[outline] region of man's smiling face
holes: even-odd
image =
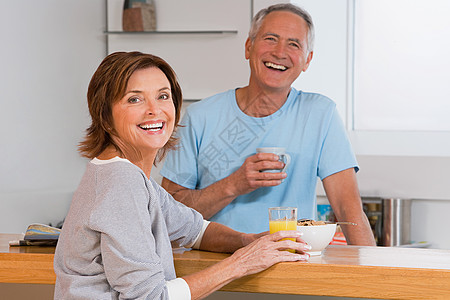
[[[307,42],[308,28],[306,22],[299,16],[293,13],[285,11],[276,11],[269,14],[265,17],[257,34],[252,42],[249,38],[246,42],[245,49],[246,60],[248,58],[251,70],[250,84],[257,84],[261,89],[276,90],[289,90],[292,83],[302,72],[306,71],[312,57],[312,53],[307,53]]]

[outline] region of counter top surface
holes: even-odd
[[[442,270],[450,270],[450,251],[437,249],[412,248],[390,247],[373,247],[351,246],[343,246],[333,245],[327,247],[322,255],[318,256],[311,256],[308,262],[282,263],[280,264],[303,264],[340,265],[359,267],[365,266],[399,268],[418,268]],[[181,254],[181,249],[179,253],[174,252],[174,258],[179,259],[218,260],[229,256],[228,254],[200,251],[186,251]]]
[[[450,299],[450,250],[412,248],[345,246],[329,246],[321,256],[312,256],[308,262],[292,262],[280,263],[262,272],[236,280],[221,289],[227,291],[332,296],[390,299]],[[8,234],[0,234],[0,282],[29,283],[54,283],[53,260],[54,247],[9,247],[7,241],[17,239],[18,235]],[[176,272],[179,277],[201,270],[226,258],[229,254],[217,253],[193,250],[189,251],[178,249],[173,252]]]

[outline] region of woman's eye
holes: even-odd
[[[170,99],[170,95],[166,94],[161,94],[159,97],[160,100],[166,100]]]
[[[136,103],[140,102],[140,99],[137,97],[130,97],[128,100],[129,103]]]

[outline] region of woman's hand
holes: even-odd
[[[269,231],[265,231],[257,234],[250,234],[242,233],[242,247],[244,247],[248,245],[261,237],[269,234]]]
[[[218,263],[203,270],[183,277],[189,285],[191,292],[191,299],[202,299],[212,292],[219,289],[233,280],[237,279],[244,276],[260,272],[279,262],[288,261],[306,261],[310,256],[303,251],[311,249],[301,238],[301,233],[297,231],[282,231],[269,235],[265,232],[258,234],[242,234],[242,242],[248,242],[254,240],[246,246],[235,251],[234,254]],[[211,232],[205,231],[205,234],[210,236],[207,240],[217,240],[217,237],[213,239],[211,236],[216,236],[217,231],[222,225],[211,222],[208,228],[212,225]],[[285,250],[287,249],[296,249],[296,254]],[[287,240],[281,240],[285,238],[293,238],[297,241]],[[228,248],[236,249],[234,245]],[[207,250],[208,245],[204,245]],[[226,230],[232,231],[230,228]],[[226,237],[230,237],[225,234]]]
[[[258,235],[264,235],[246,246],[237,250],[229,259],[232,260],[238,270],[238,277],[244,276],[260,272],[279,262],[288,261],[306,261],[310,255],[304,252],[310,249],[310,246],[305,243],[301,238],[301,233],[297,231],[281,231],[276,233],[268,235],[265,232]],[[296,238],[295,242],[291,240],[281,240],[287,238]],[[293,249],[297,252],[282,251],[288,249]]]

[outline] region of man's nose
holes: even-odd
[[[278,58],[284,58],[286,54],[286,48],[284,44],[282,43],[277,43],[274,47],[272,52],[274,56],[276,56]]]

